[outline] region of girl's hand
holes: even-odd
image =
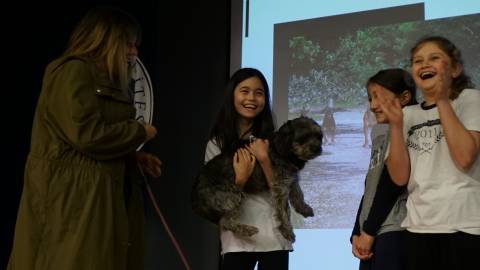
[[[267,140],[259,139],[255,139],[255,141],[254,141],[248,145],[246,147],[251,154],[255,156],[255,158],[261,163],[265,163],[263,162],[269,161],[269,157],[268,153],[269,147],[269,141]]]
[[[362,255],[361,251],[360,253],[359,240],[360,236],[356,235],[353,235],[352,238],[352,254],[357,258],[361,260],[366,260],[370,259],[373,254],[369,255]]]
[[[268,152],[269,148],[269,140],[257,139],[254,141],[246,146],[249,152],[256,157],[264,173],[266,179],[267,185],[271,188],[273,185],[273,174],[272,165],[269,156]]]
[[[434,99],[435,103],[439,103],[437,102],[443,100],[448,102],[449,98],[450,89],[452,82],[452,78],[445,72],[446,66],[445,69],[439,69],[438,72],[437,77],[437,81],[434,88]],[[442,63],[445,65],[450,65],[447,63]]]
[[[403,116],[402,107],[400,101],[397,97],[392,98],[387,95],[386,94],[384,89],[377,89],[376,94],[378,98],[379,104],[383,113],[384,113],[388,120],[388,121],[391,125],[402,126],[403,124]]]
[[[374,236],[372,236],[362,231],[360,236],[359,236],[356,245],[357,243],[357,248],[361,256],[369,258],[374,255],[373,254],[371,251],[371,248],[373,244],[374,240]]]
[[[239,148],[235,153],[233,159],[233,166],[235,173],[235,184],[241,188],[243,188],[246,183],[250,177],[254,169],[256,160],[254,156],[245,148]]]

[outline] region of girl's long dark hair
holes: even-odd
[[[449,56],[451,60],[453,65],[461,65],[462,69],[461,73],[457,77],[452,80],[451,92],[449,98],[453,100],[457,98],[462,91],[467,88],[474,88],[474,85],[469,77],[463,68],[463,61],[462,57],[461,52],[451,41],[443,37],[439,36],[428,36],[418,40],[411,50],[411,60],[413,60],[413,56],[415,52],[421,48],[424,44],[430,42],[434,43],[444,52]]]
[[[247,79],[253,77],[259,78],[262,83],[264,89],[265,105],[263,111],[255,117],[251,130],[251,134],[259,138],[269,138],[274,131],[274,125],[270,102],[270,94],[268,84],[264,76],[259,70],[252,68],[243,68],[236,71],[231,77],[226,87],[223,105],[217,116],[216,121],[210,133],[210,139],[214,139],[222,152],[232,152],[236,150],[239,141],[244,134],[239,134],[238,125],[238,114],[235,109],[234,102],[234,91],[238,84]]]

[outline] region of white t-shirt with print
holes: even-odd
[[[404,107],[404,131],[409,153],[411,165],[411,172],[408,187],[409,194],[407,202],[407,216],[402,224],[407,230],[418,233],[450,233],[460,231],[480,236],[480,156],[466,173],[456,167],[451,157],[440,121],[438,110],[435,106],[429,109],[424,109],[419,105]],[[473,89],[465,89],[451,104],[457,116],[466,129],[472,131],[480,131],[480,91]]]
[[[257,227],[259,232],[250,237],[242,237],[227,230],[221,230],[220,234],[222,254],[230,252],[263,252],[281,250],[292,250],[292,243],[283,237],[277,228],[279,223],[275,215],[273,207],[271,204],[271,197],[270,192],[266,192],[259,194],[247,194],[239,207],[240,207],[240,215],[238,219],[240,223]],[[206,148],[205,157],[205,163],[210,160],[221,152],[219,148],[214,141],[209,141]]]

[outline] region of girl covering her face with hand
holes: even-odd
[[[393,183],[390,174],[390,168],[387,163],[388,157],[388,146],[389,142],[388,119],[380,105],[381,99],[397,99],[401,107],[416,104],[415,96],[416,90],[414,82],[410,75],[404,70],[396,68],[382,70],[367,80],[367,87],[370,110],[374,114],[378,124],[372,127],[372,147],[370,163],[365,182],[365,190],[357,214],[355,225],[352,234],[352,254],[360,260],[359,270],[379,270],[383,269],[396,270],[404,270],[406,264],[404,244],[404,229],[399,226],[405,216],[406,188]]]

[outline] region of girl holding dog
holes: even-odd
[[[385,99],[382,108],[392,108],[386,112],[392,128],[396,132],[395,136],[406,140],[407,144],[399,145],[404,147],[391,148],[391,154],[401,158],[406,155],[410,158],[408,164],[398,164],[396,168],[409,172],[409,177],[391,178],[399,185],[408,184],[407,215],[401,226],[407,229],[407,251],[408,262],[407,269],[454,269],[461,270],[470,269],[479,262],[477,258],[480,253],[480,113],[480,91],[474,89],[469,77],[465,73],[460,51],[452,42],[443,37],[435,36],[421,39],[411,50],[412,74],[418,88],[421,89],[424,101],[419,105],[408,107],[402,111],[398,106],[390,106],[391,100]]]
[[[416,104],[415,96],[416,90],[414,82],[410,75],[404,69],[386,69],[378,72],[367,81],[367,87],[370,109],[375,116],[378,125],[372,127],[372,147],[370,163],[365,182],[365,190],[357,214],[356,220],[351,239],[353,255],[360,259],[359,270],[379,270],[383,269],[396,270],[405,269],[405,251],[404,247],[405,235],[404,229],[400,225],[406,214],[405,204],[407,195],[405,187],[396,185],[391,179],[391,167],[389,163],[388,147],[389,143],[388,119],[379,100],[384,97],[397,99],[400,106]]]
[[[225,99],[211,133],[209,142],[206,147],[205,162],[207,162],[218,154],[227,152],[234,153],[233,165],[235,173],[235,184],[240,191],[248,180],[254,168],[256,162],[258,161],[267,179],[267,184],[271,187],[272,173],[271,162],[268,155],[269,141],[264,139],[268,137],[274,132],[274,126],[270,103],[270,97],[269,88],[265,78],[261,72],[252,68],[242,68],[234,73],[227,84]],[[258,269],[269,270],[283,270],[288,269],[289,252],[292,248],[292,243],[284,238],[278,230],[269,191],[258,194],[246,194],[240,205],[241,213],[239,222],[257,227],[259,232],[250,237],[241,237],[227,230],[220,230],[222,261],[222,269],[229,270],[253,270],[258,262]],[[240,140],[251,140],[251,144],[237,150]],[[258,139],[252,140],[253,136]]]

